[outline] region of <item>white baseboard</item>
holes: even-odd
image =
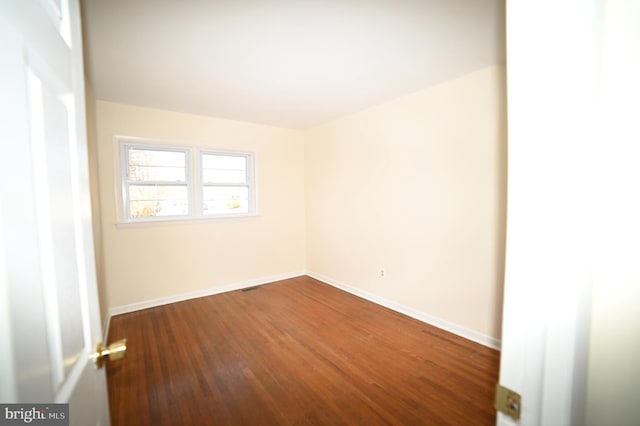
[[[365,299],[416,319],[467,339],[499,351],[501,347],[501,340],[492,337],[428,314],[376,295],[339,282],[333,279],[311,271],[306,271],[306,275]]]
[[[184,293],[161,298],[144,301],[110,308],[104,325],[104,335],[108,337],[109,326],[111,317],[117,315],[168,304],[222,293],[274,282],[305,275],[305,271],[297,271],[250,280],[229,284],[211,288]]]

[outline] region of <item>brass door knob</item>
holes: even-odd
[[[96,347],[96,351],[90,356],[93,361],[96,368],[101,369],[106,359],[112,360],[116,360],[121,359],[125,357],[127,347],[126,344],[126,339],[121,339],[105,347],[102,343],[98,343]]]

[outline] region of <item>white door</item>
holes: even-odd
[[[640,413],[640,251],[640,92],[640,3],[636,0],[552,0],[525,2],[512,0],[507,2],[507,44],[509,143],[508,220],[500,384],[522,395],[521,418],[518,422],[500,412],[498,425],[637,425]]]
[[[508,161],[507,234],[500,384],[522,395],[521,420],[517,423],[502,413],[498,413],[498,425],[583,425],[585,377],[588,348],[590,277],[589,265],[592,218],[592,154],[595,131],[596,67],[596,3],[571,0],[554,0],[539,2],[507,1]]]
[[[100,325],[93,252],[86,141],[82,44],[78,0],[1,0],[0,6],[0,115],[2,144],[0,154],[0,360],[0,402],[35,403],[69,403],[71,425],[109,424],[105,370],[96,370],[89,358],[97,342],[103,341]]]

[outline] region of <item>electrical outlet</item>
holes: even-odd
[[[385,275],[385,269],[380,269],[380,277],[384,277]]]

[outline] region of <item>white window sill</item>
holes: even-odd
[[[152,219],[125,221],[119,221],[114,224],[116,228],[129,228],[155,226],[180,225],[203,223],[228,222],[231,221],[245,221],[259,218],[260,214],[244,214],[242,215],[227,215],[211,216],[189,217],[172,217]]]

